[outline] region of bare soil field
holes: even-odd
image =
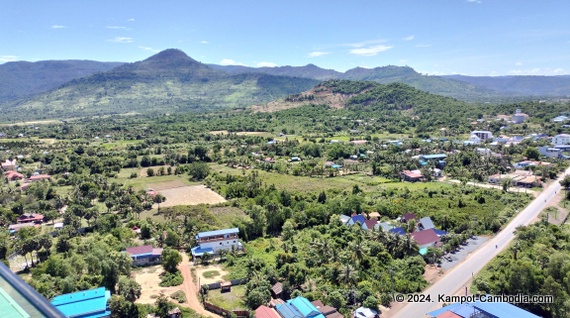
[[[161,194],[166,197],[166,201],[160,205],[163,207],[169,207],[179,205],[181,205],[215,204],[227,201],[222,196],[203,185],[198,185],[194,186],[181,186],[162,190],[154,188],[152,188]]]
[[[173,293],[178,290],[182,290],[182,286],[166,287],[159,287],[160,279],[159,274],[164,271],[161,265],[156,265],[154,266],[145,267],[133,272],[134,280],[141,285],[141,297],[135,303],[148,304],[153,304],[156,302],[156,298],[162,293],[167,296],[171,295]],[[175,299],[173,302],[177,302]]]
[[[156,183],[148,184],[149,188],[150,188],[156,191],[160,191],[168,189],[170,189],[188,186],[181,181],[177,180],[172,180],[174,181],[169,181]]]

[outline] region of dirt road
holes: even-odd
[[[181,253],[183,259],[178,268],[181,272],[184,279],[184,282],[182,286],[187,298],[187,302],[179,305],[190,308],[200,314],[204,316],[218,318],[222,318],[222,317],[206,310],[204,308],[198,298],[198,289],[195,283],[193,282],[191,273],[190,268],[192,265],[187,254],[185,253]]]

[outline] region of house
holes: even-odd
[[[281,318],[281,317],[275,310],[275,309],[262,305],[263,306],[260,306],[256,309],[254,314],[254,318]]]
[[[398,228],[393,228],[388,231],[391,233],[392,233],[400,235],[405,235],[406,233],[406,231],[401,227],[396,227]]]
[[[556,117],[552,119],[552,122],[561,123],[561,122],[565,122],[569,120],[570,120],[570,117],[565,116],[561,115],[561,116]]]
[[[176,307],[168,311],[168,318],[183,318],[182,313],[179,307]]]
[[[369,213],[368,214],[368,218],[373,218],[377,220],[378,220],[382,217],[381,216],[379,212],[371,212]]]
[[[16,180],[20,180],[24,178],[24,174],[23,176],[22,174],[12,170],[11,170],[4,172],[4,176],[9,180],[12,181]]]
[[[360,307],[356,309],[354,313],[354,318],[373,318],[378,317],[378,315],[377,311],[369,308],[364,307]]]
[[[418,222],[418,225],[420,229],[421,230],[425,230],[435,228],[435,227],[430,217],[423,217],[425,218],[421,218]]]
[[[315,308],[316,308],[327,318],[343,318],[343,315],[338,312],[337,309],[331,306],[324,305],[320,300],[316,300],[311,302]]]
[[[231,288],[232,284],[230,281],[225,281],[220,283],[221,293],[227,292],[231,292]]]
[[[413,239],[417,242],[420,247],[420,249],[426,248],[430,246],[435,246],[435,244],[439,241],[439,237],[435,232],[433,228],[429,229],[414,232],[410,234]]]
[[[403,170],[401,174],[404,181],[414,182],[421,181],[423,178],[423,176],[420,170]]]
[[[7,171],[11,171],[16,170],[17,166],[16,161],[17,163],[16,159],[12,160],[6,159],[6,161],[0,164],[2,169],[2,170]]]
[[[104,287],[99,287],[99,288],[60,295],[53,298],[54,299],[50,302],[67,317],[94,318],[100,318],[111,317],[111,313],[107,303],[111,296],[110,291],[105,289]]]
[[[126,248],[126,251],[133,260],[132,266],[144,266],[157,264],[161,262],[161,257],[163,249],[161,248],[155,248],[151,245],[146,245],[144,246],[140,246],[130,247]]]
[[[192,248],[191,250],[194,257],[200,257],[205,254],[216,254],[220,250],[229,250],[233,249],[240,250],[243,248],[238,238],[239,230],[238,228],[227,229],[212,231],[198,233],[195,237],[198,246]]]
[[[281,282],[277,282],[277,283],[273,285],[271,289],[271,293],[273,298],[280,298],[281,295],[283,291],[283,286]]]
[[[523,113],[522,113],[520,109],[516,109],[515,114],[512,115],[512,122],[516,124],[519,124],[524,123],[525,119],[529,117],[527,114]]]
[[[559,145],[566,145],[570,144],[570,134],[560,134],[552,137],[552,143],[554,146]]]
[[[518,162],[514,164],[513,165],[514,168],[519,169],[525,169],[527,167],[536,165],[533,161],[527,160],[519,162]]]
[[[472,136],[474,136],[478,137],[481,141],[492,140],[493,138],[492,132],[488,131],[473,131],[469,134]]]
[[[417,219],[414,213],[412,212],[411,212],[403,215],[401,219],[402,222],[407,223],[411,220],[415,220]]]
[[[275,308],[276,310],[282,318],[304,318],[303,316],[295,307],[288,303],[284,303],[286,304],[278,304]]]
[[[293,306],[304,318],[326,318],[307,298],[300,296],[296,297],[296,298],[288,300],[286,303]]]
[[[363,214],[358,214],[360,215],[353,215],[349,221],[348,220],[347,225],[351,226],[352,225],[358,223],[359,223],[359,226],[361,226],[365,223],[366,219]]]
[[[351,219],[351,217],[344,215],[340,215],[340,220],[343,224],[347,224]]]
[[[30,222],[38,224],[43,222],[44,218],[45,217],[41,214],[29,213],[24,213],[17,218],[17,223],[28,223]]]
[[[451,317],[456,318],[486,317],[501,318],[510,318],[514,317],[521,318],[538,318],[540,317],[513,305],[507,302],[481,301],[482,300],[474,302],[454,303],[428,313],[426,315],[432,318],[447,318]]]
[[[375,225],[375,229],[377,230],[381,228],[383,230],[381,231],[387,232],[394,228],[395,227],[385,222],[380,222]]]
[[[516,186],[529,188],[539,186],[543,183],[540,177],[534,175],[530,175],[518,180],[513,180],[513,185]]]
[[[361,229],[364,230],[370,230],[374,229],[375,225],[378,223],[377,220],[373,219],[369,219],[371,220],[367,220],[361,225]]]
[[[264,160],[265,163],[274,163],[276,162],[275,159],[274,159],[270,157],[266,157]]]
[[[297,156],[293,156],[295,157],[291,157],[290,160],[292,162],[300,162],[301,160],[301,158]]]
[[[51,179],[51,176],[46,174],[40,174],[38,175],[34,175],[28,178],[28,181],[31,182],[39,181],[43,180],[47,180]]]

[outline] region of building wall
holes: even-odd
[[[552,138],[552,143],[555,145],[565,145],[570,144],[570,135],[557,135]]]
[[[212,249],[216,254],[217,250],[223,249],[228,250],[232,249],[232,246],[235,246],[235,250],[239,248],[239,241],[237,237],[233,238],[216,241],[210,242],[200,242],[199,244],[200,248],[204,249],[207,248],[212,248]]]
[[[133,260],[132,266],[143,266],[159,264],[161,261],[160,257],[143,257],[139,258],[136,259],[134,257]]]

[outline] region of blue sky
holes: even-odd
[[[311,63],[324,68],[342,71],[359,66],[369,68],[388,65],[407,65],[424,74],[509,75],[551,75],[570,74],[570,1],[564,0],[355,0],[306,0],[174,1],[164,0],[110,1],[106,0],[64,1],[60,0],[40,1],[3,1],[0,8],[0,63],[17,60],[31,61],[61,59],[79,59],[132,62],[144,59],[163,49],[179,48],[195,59],[205,63],[262,66],[305,65]]]

